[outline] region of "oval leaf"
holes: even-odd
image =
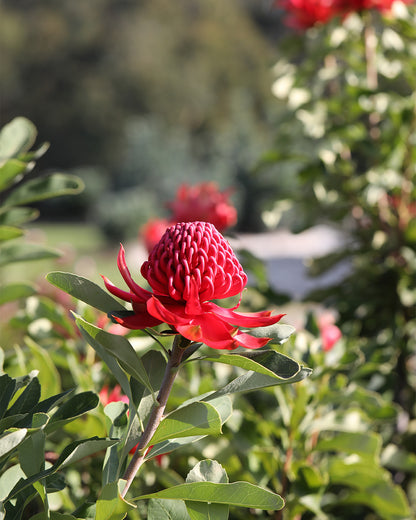
[[[51,272],[46,277],[49,282],[74,297],[103,312],[108,313],[118,310],[122,311],[126,309],[122,305],[99,286],[85,278],[70,273],[60,272]]]
[[[4,126],[0,133],[0,161],[17,156],[27,151],[31,148],[35,141],[37,134],[36,128],[31,121],[23,117],[16,117],[11,122]]]
[[[204,360],[213,361],[231,365],[256,372],[278,379],[289,379],[295,376],[300,370],[300,365],[295,361],[287,356],[273,350],[263,350],[250,352],[246,354],[214,354]]]
[[[199,482],[229,483],[227,474],[224,468],[218,462],[214,460],[207,459],[197,463],[188,474],[186,478],[186,483]]]
[[[301,367],[298,373],[294,376],[288,379],[278,379],[251,371],[236,378],[227,385],[208,397],[212,398],[216,398],[220,396],[240,392],[245,392],[282,384],[290,384],[298,382],[309,376],[312,372],[310,368]]]
[[[5,241],[17,238],[23,235],[23,230],[19,228],[11,226],[0,226],[0,241]]]
[[[23,428],[13,431],[6,431],[0,438],[0,457],[4,456],[11,451],[22,442],[26,435],[28,429]]]
[[[23,283],[13,283],[0,288],[0,305],[12,301],[22,298],[27,298],[32,295],[37,294],[35,288],[31,285]]]
[[[144,385],[152,394],[153,392],[148,375],[141,360],[128,340],[122,336],[112,334],[96,327],[77,316],[76,322],[82,331],[85,331],[87,335],[86,338],[90,337],[97,342],[121,362],[125,370]]]
[[[13,191],[11,195],[5,201],[5,206],[16,206],[65,195],[74,195],[79,193],[85,188],[82,182],[77,176],[57,173],[46,177],[29,181],[21,185]]]
[[[247,482],[222,483],[202,482],[197,482],[193,483],[187,483],[176,486],[151,494],[140,496],[134,500],[154,498],[165,499],[173,499],[197,502],[208,502],[233,506],[261,509],[264,510],[279,510],[283,508],[284,502],[280,496],[274,493]]]
[[[250,330],[250,334],[256,337],[267,337],[271,338],[270,344],[282,344],[295,332],[295,328],[289,325],[277,323],[270,326],[264,327],[260,327]]]
[[[221,433],[221,419],[217,411],[212,405],[202,402],[195,402],[183,408],[178,409],[167,416],[160,424],[149,444],[156,444],[166,440],[171,439],[190,436],[211,434],[215,435]]]
[[[10,159],[3,164],[0,168],[0,191],[4,190],[13,184],[18,176],[25,172],[27,168],[27,164],[26,163],[16,159]]]
[[[2,247],[0,258],[0,266],[12,263],[27,261],[40,260],[53,258],[57,258],[61,256],[60,252],[54,249],[49,248],[36,244],[19,242],[17,243],[8,244]]]
[[[135,508],[136,506],[128,502],[121,497],[119,487],[117,482],[112,482],[104,486],[96,505],[96,513],[95,520],[122,520],[126,515],[128,511]]]

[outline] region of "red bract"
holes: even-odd
[[[125,291],[114,286],[107,278],[103,277],[107,289],[114,295],[132,304],[134,314],[129,316],[121,316],[114,313],[112,318],[127,328],[136,329],[150,328],[163,323],[169,324],[172,329],[191,341],[202,342],[215,349],[234,349],[240,346],[252,349],[260,348],[268,342],[270,338],[257,338],[241,331],[238,327],[258,327],[271,325],[279,321],[283,315],[271,316],[271,312],[267,311],[255,313],[238,313],[234,311],[239,305],[231,309],[221,307],[209,300],[232,297],[242,292],[247,282],[247,278],[230,245],[211,223],[203,222],[177,223],[168,228],[141,268],[142,275],[148,282],[153,292],[141,288],[132,278],[126,264],[124,250],[121,246],[118,258],[118,267],[130,291]]]
[[[229,202],[230,190],[221,192],[215,182],[208,182],[193,186],[184,184],[178,188],[175,200],[167,204],[168,208],[172,211],[172,222],[183,222],[202,221],[212,223],[220,232],[236,224],[237,220],[237,213],[235,207]]]

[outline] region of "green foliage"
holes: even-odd
[[[54,144],[44,161],[45,167],[73,168],[88,186],[84,196],[70,202],[48,203],[49,210],[59,217],[74,216],[93,218],[112,240],[119,241],[122,235],[137,236],[138,227],[162,209],[159,202],[167,200],[182,182],[194,183],[216,179],[224,187],[236,185],[235,197],[247,210],[244,223],[254,225],[252,209],[255,203],[249,196],[256,188],[256,183],[246,186],[250,182],[248,173],[269,140],[267,113],[271,101],[269,68],[275,50],[261,28],[269,25],[267,17],[255,0],[247,2],[213,0],[208,4],[203,0],[186,0],[175,6],[163,0],[115,3],[110,0],[94,0],[75,9],[71,0],[63,0],[56,5],[40,0],[28,8],[24,2],[5,0],[0,7],[0,40],[3,51],[3,121],[23,113],[36,123],[42,135],[53,136]],[[26,89],[28,83],[37,88]]]
[[[378,10],[367,10],[302,33],[290,35],[280,48],[281,55],[275,67],[274,95],[288,105],[278,121],[274,148],[259,164],[257,175],[267,177],[271,165],[280,169],[274,194],[285,201],[270,201],[270,210],[264,217],[270,223],[283,222],[291,225],[294,231],[301,231],[313,225],[325,223],[342,231],[344,236],[344,247],[311,263],[310,276],[324,274],[342,262],[350,267],[348,274],[331,287],[308,294],[308,299],[333,307],[338,314],[338,323],[345,337],[351,338],[351,346],[360,352],[360,363],[354,363],[346,372],[357,387],[353,397],[367,406],[376,399],[368,394],[368,389],[376,390],[386,409],[390,402],[400,410],[390,429],[382,434],[382,445],[405,446],[406,460],[410,461],[415,445],[414,425],[416,420],[416,384],[412,373],[415,359],[416,302],[413,289],[416,283],[414,228],[416,220],[416,160],[415,63],[416,12],[413,4],[406,6],[401,5],[388,17],[383,17]],[[406,500],[402,492],[394,491],[390,498],[391,504],[379,504],[379,497],[390,496],[383,481],[374,486],[377,497],[373,495],[370,476],[381,472],[374,466],[368,466],[368,487],[358,475],[365,465],[358,460],[355,468],[341,459],[330,465],[328,478],[335,482],[357,486],[354,500],[374,509],[380,517],[402,518],[398,512]],[[414,477],[412,472],[402,475],[392,469],[393,477],[402,483],[402,487],[414,507]],[[279,179],[288,173],[292,175],[296,189],[288,187],[282,195]],[[403,416],[408,427],[401,426]]]
[[[53,465],[45,466],[46,446],[53,432],[97,406],[99,398],[91,392],[85,392],[73,395],[69,392],[64,392],[42,400],[40,384],[35,371],[26,376],[18,378],[12,378],[6,374],[0,376],[1,399],[0,406],[0,466],[2,473],[0,480],[0,492],[3,510],[9,515],[20,518],[26,505],[37,496],[41,497],[46,510],[48,510],[47,494],[61,490],[65,485],[62,480],[60,472],[70,464],[101,451],[117,441],[95,437],[70,443],[65,447]]]
[[[37,132],[33,124],[28,120],[22,117],[18,117],[5,126],[0,133],[0,266],[17,262],[50,258],[57,258],[59,253],[53,249],[19,240],[24,234],[22,226],[35,217],[37,213],[26,206],[27,204],[54,197],[79,193],[82,189],[82,183],[77,177],[58,173],[40,177],[34,170],[36,160],[40,158],[48,149],[48,144],[43,144],[36,151],[31,150],[35,143]],[[33,287],[23,284],[8,284],[1,287],[1,298],[3,302],[27,296],[34,291]]]

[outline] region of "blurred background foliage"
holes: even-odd
[[[343,231],[343,248],[311,263],[311,273],[322,274],[343,262],[348,267],[347,275],[325,290],[313,292],[308,299],[331,307],[343,340],[326,353],[314,316],[303,317],[305,326],[283,349],[315,369],[313,377],[293,388],[242,398],[238,405],[241,422],[231,423],[224,445],[215,440],[207,451],[219,453],[233,477],[248,466],[254,479],[285,495],[292,508],[286,518],[407,519],[416,507],[416,311],[416,110],[416,6],[402,7],[390,17],[367,11],[299,32],[288,32],[280,23],[281,12],[271,10],[270,2],[248,1],[106,1],[85,3],[4,1],[0,7],[0,39],[2,46],[2,125],[20,114],[30,118],[39,129],[40,138],[54,142],[50,152],[37,158],[41,171],[57,166],[76,173],[86,183],[86,190],[78,197],[40,204],[44,220],[73,220],[97,224],[107,239],[137,238],[139,227],[151,217],[164,215],[164,201],[172,199],[180,182],[218,181],[221,187],[235,186],[234,199],[239,211],[239,231],[290,227],[295,233],[324,222]],[[32,370],[34,344],[23,339],[27,336],[52,355],[64,376],[63,383],[97,391],[105,384],[114,382],[81,341],[67,317],[68,305],[39,283],[20,307],[5,307],[3,334],[9,345],[27,343],[6,355],[5,364],[14,376]],[[59,264],[70,270],[77,256],[76,270],[97,280],[102,261],[108,262],[102,272],[112,277],[115,255],[88,226],[48,228],[53,245],[64,237],[72,244]],[[246,254],[241,257],[252,276],[249,303],[255,310],[281,304],[282,300],[272,289],[263,263]],[[222,373],[191,373],[187,377],[202,390]],[[190,458],[172,455],[170,478],[177,481]],[[74,352],[87,361],[88,374],[81,373]],[[173,483],[155,467],[156,480],[166,485]],[[10,261],[1,278],[9,283],[12,266]],[[24,275],[32,278],[25,263]]]
[[[278,14],[269,3],[250,0],[214,1],[134,1],[94,0],[88,3],[6,0],[0,7],[0,40],[2,48],[2,94],[1,125],[18,115],[24,115],[36,124],[41,138],[53,136],[54,147],[39,165],[44,168],[56,167],[75,170],[85,182],[87,189],[77,202],[48,204],[48,215],[58,219],[95,219],[109,237],[135,234],[140,224],[158,212],[163,212],[163,202],[170,198],[180,183],[217,180],[221,187],[236,186],[235,201],[240,209],[240,229],[253,230],[261,228],[260,199],[266,187],[251,178],[250,172],[258,158],[271,145],[270,130],[274,114],[279,106],[270,90],[276,38],[282,29]]]

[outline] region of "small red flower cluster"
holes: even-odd
[[[150,252],[162,236],[166,228],[177,222],[190,222],[194,221],[209,222],[215,226],[217,230],[221,232],[235,225],[237,221],[237,213],[236,209],[230,202],[229,198],[231,194],[231,189],[221,192],[215,182],[206,182],[193,186],[184,184],[179,187],[175,199],[167,204],[172,214],[171,219],[152,219],[142,227],[141,232],[146,248]]]
[[[320,23],[326,23],[331,19],[337,16],[344,17],[352,12],[357,12],[370,9],[375,9],[381,12],[389,12],[396,0],[275,0],[275,6],[281,8],[287,12],[285,22],[287,26],[298,29],[306,29]],[[414,2],[414,0],[402,0],[404,3],[409,4]]]
[[[230,245],[211,223],[203,222],[180,223],[168,228],[141,268],[141,273],[154,292],[143,289],[132,278],[126,264],[124,250],[121,246],[118,258],[118,266],[122,276],[130,290],[129,292],[115,287],[107,278],[103,277],[106,288],[114,295],[132,304],[133,314],[128,316],[113,314],[113,319],[125,327],[132,329],[145,329],[164,323],[168,324],[175,332],[192,341],[204,343],[212,348],[232,350],[240,346],[252,349],[260,348],[268,342],[269,338],[258,338],[241,331],[238,327],[246,328],[267,326],[278,322],[283,315],[271,316],[271,312],[243,313],[234,312],[239,305],[231,309],[221,307],[210,300],[227,298],[241,294],[247,282],[247,278]]]

